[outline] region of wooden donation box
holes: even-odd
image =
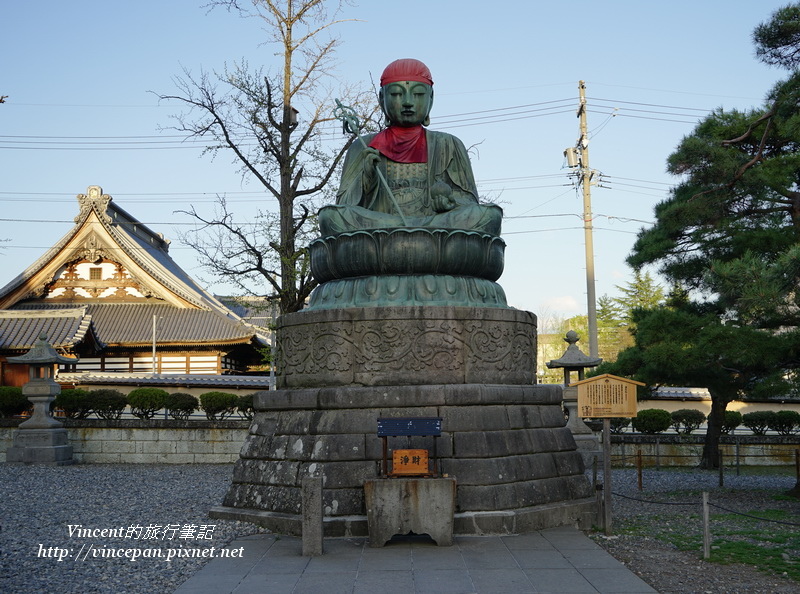
[[[394,535],[427,534],[440,546],[451,546],[453,541],[453,520],[455,508],[456,482],[454,478],[439,478],[436,453],[436,440],[441,434],[441,417],[417,417],[413,418],[378,418],[378,435],[383,441],[382,478],[365,480],[364,485],[370,544],[373,548],[384,546]],[[391,468],[389,468],[388,441],[390,437],[407,437],[407,446],[412,437],[431,437],[433,452],[417,447],[391,450]]]
[[[378,429],[377,434],[383,441],[383,453],[382,476],[386,477],[409,476],[437,476],[436,457],[436,440],[441,434],[441,417],[404,417],[400,418],[377,418]],[[392,463],[390,470],[388,466],[388,437],[405,437],[409,440],[413,437],[432,437],[433,456],[431,457],[428,449],[393,449],[392,454]]]

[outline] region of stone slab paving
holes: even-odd
[[[411,537],[394,540],[383,548],[371,548],[365,538],[339,538],[324,540],[324,556],[303,558],[301,539],[270,534],[245,537],[230,544],[229,549],[243,547],[242,559],[223,558],[212,560],[176,590],[175,594],[267,593],[272,594],[402,593],[445,594],[547,592],[656,593],[653,589],[581,532],[572,528],[556,528],[518,536],[455,536],[453,547],[438,547],[427,538]]]

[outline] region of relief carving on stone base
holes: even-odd
[[[291,332],[280,333],[280,343],[279,347],[284,369],[291,369],[293,373],[306,374],[313,374],[323,372],[345,372],[351,369],[352,362],[350,354],[352,350],[352,340],[349,324],[311,324],[300,327],[294,327]]]
[[[286,327],[279,333],[283,374],[309,376],[350,373],[422,373],[428,375],[440,373],[463,375],[466,369],[480,369],[483,374],[532,371],[535,365],[535,332],[529,324],[491,320],[391,319],[328,323],[313,323]]]
[[[469,362],[474,365],[481,365],[503,371],[518,369],[532,368],[531,361],[535,361],[536,347],[534,334],[530,332],[530,327],[514,324],[507,324],[499,325],[482,321],[470,321],[465,324],[466,331],[470,338],[468,351],[470,356]]]

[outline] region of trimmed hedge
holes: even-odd
[[[173,419],[184,420],[188,419],[191,414],[199,408],[199,403],[197,398],[191,394],[178,392],[168,394],[165,403],[165,407],[168,411],[168,413]]]
[[[701,411],[693,409],[680,409],[671,413],[672,426],[678,434],[690,434],[704,423],[706,419],[706,415]]]
[[[775,412],[771,411],[756,411],[754,412],[745,413],[742,418],[742,424],[749,429],[756,435],[765,435],[766,432],[774,422]]]
[[[165,390],[158,388],[146,387],[132,390],[128,395],[128,402],[131,407],[131,413],[138,418],[143,419],[150,419],[154,416],[156,412],[165,407],[169,393]]]
[[[238,398],[235,394],[217,391],[212,391],[200,395],[200,404],[206,415],[207,419],[214,421],[222,420],[232,415],[236,410],[238,402]]]
[[[641,433],[650,434],[655,434],[664,432],[671,426],[672,422],[671,416],[668,411],[661,409],[646,409],[638,412],[636,417],[632,421],[633,429]]]
[[[90,392],[82,389],[69,389],[61,391],[55,398],[54,407],[62,409],[66,417],[72,419],[86,419],[93,411]]]
[[[721,430],[722,434],[729,434],[739,426],[742,424],[742,414],[738,411],[725,411],[723,423]]]
[[[769,428],[775,431],[781,435],[791,435],[798,432],[800,428],[800,413],[789,410],[781,410],[776,413],[769,426]]]
[[[110,389],[97,389],[89,392],[89,398],[94,412],[98,417],[108,420],[116,420],[120,418],[128,403],[126,396],[122,393],[116,390]]]
[[[631,425],[631,418],[625,417],[618,417],[614,418],[610,418],[610,429],[611,433],[618,434],[623,433],[626,428]]]
[[[239,396],[237,402],[237,410],[242,417],[248,420],[252,420],[255,412],[254,410],[253,403],[254,393]]]
[[[8,418],[19,415],[32,408],[32,403],[23,395],[21,387],[7,386],[0,386],[0,416]]]

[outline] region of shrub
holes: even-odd
[[[248,420],[252,420],[255,410],[254,412],[253,402],[254,394],[250,394],[242,395],[238,397],[237,404],[237,410],[242,417]]]
[[[222,420],[231,415],[235,412],[239,398],[234,394],[215,391],[205,393],[200,395],[200,402],[201,406],[209,420]]]
[[[634,430],[642,433],[651,434],[661,433],[669,428],[672,422],[671,416],[668,411],[661,409],[646,409],[638,412],[637,416],[633,418],[632,423]]]
[[[199,405],[198,399],[194,396],[187,393],[176,392],[168,395],[165,403],[165,407],[168,411],[170,416],[175,419],[184,420],[188,419],[190,415],[198,409]]]
[[[742,414],[738,411],[725,411],[723,423],[721,430],[723,434],[728,434],[742,424]]]
[[[610,429],[612,433],[617,434],[621,434],[631,423],[631,419],[626,417],[619,417],[615,418],[610,418]]]
[[[772,411],[754,411],[756,412],[745,413],[742,418],[742,424],[749,429],[756,435],[764,435],[772,423],[776,413]]]
[[[98,417],[108,420],[118,420],[127,405],[127,399],[125,395],[117,390],[109,389],[97,389],[89,392],[89,398],[95,413]]]
[[[782,435],[791,435],[797,432],[800,427],[800,413],[789,410],[782,410],[775,413],[775,414],[768,427]]]
[[[90,394],[88,391],[80,389],[63,390],[55,397],[54,406],[63,410],[66,417],[72,419],[86,419],[92,412],[92,404]]]
[[[671,413],[671,417],[672,425],[676,432],[680,434],[690,434],[704,423],[706,419],[706,415],[700,411],[692,409],[680,409]]]
[[[132,414],[141,419],[151,419],[159,409],[164,408],[166,400],[168,396],[168,392],[159,388],[139,388],[131,391],[128,395],[128,403],[130,404]]]
[[[0,386],[0,416],[5,417],[12,417],[20,414],[32,408],[32,404],[22,393],[22,388],[11,386]]]

